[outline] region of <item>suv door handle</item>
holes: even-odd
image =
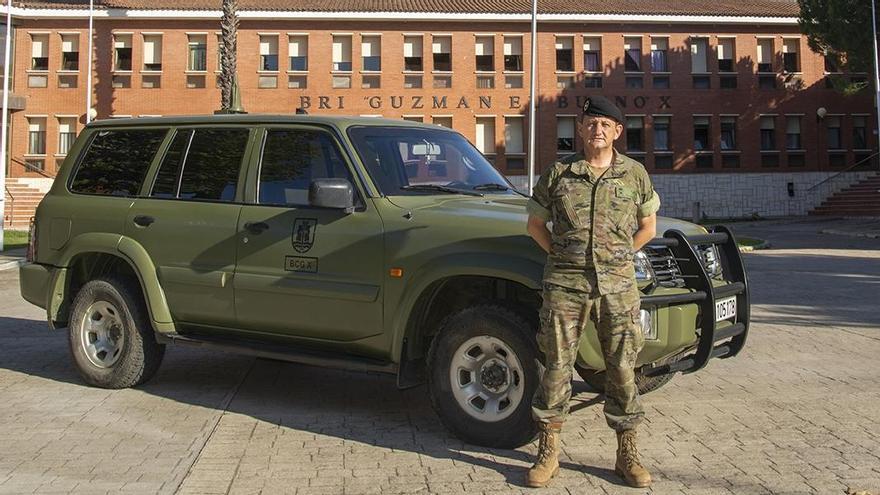
[[[137,215],[133,218],[133,222],[138,225],[143,227],[147,227],[155,222],[155,218],[151,216],[143,215]]]
[[[264,231],[269,229],[269,225],[264,222],[246,222],[244,225],[245,230],[252,234],[256,235],[260,234]]]

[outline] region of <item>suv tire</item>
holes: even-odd
[[[646,394],[658,389],[669,382],[675,376],[675,372],[659,376],[649,377],[642,374],[641,369],[635,370],[635,381],[640,395]],[[598,371],[586,368],[576,364],[575,369],[592,392],[604,394],[605,390],[605,382],[606,376],[604,371]],[[677,354],[661,360],[656,364],[668,364],[679,360],[684,354]]]
[[[127,388],[146,382],[155,374],[164,356],[165,346],[157,343],[147,313],[143,299],[134,287],[117,279],[97,279],[88,282],[81,287],[74,300],[71,313],[69,332],[69,344],[74,363],[83,380],[90,385],[111,389]]]
[[[500,448],[516,448],[530,442],[538,432],[531,413],[532,398],[539,381],[539,353],[531,325],[517,313],[501,306],[486,304],[463,309],[450,315],[441,323],[439,332],[432,342],[428,358],[428,383],[432,405],[444,425],[460,439],[476,445]]]

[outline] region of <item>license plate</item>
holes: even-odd
[[[715,310],[716,316],[716,321],[720,321],[730,319],[736,317],[736,296],[715,301],[716,306]]]

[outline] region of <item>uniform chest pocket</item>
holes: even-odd
[[[580,228],[582,225],[578,212],[573,203],[572,198],[567,195],[563,195],[553,199],[556,206],[556,216],[560,226],[565,228],[565,230]]]
[[[583,228],[589,220],[589,191],[586,184],[581,180],[562,177],[550,194],[555,212],[555,222],[559,222],[562,231],[577,229]]]
[[[639,201],[639,195],[637,190],[621,185],[616,185],[611,195],[612,210],[614,215],[613,222],[621,228],[628,232],[634,230],[636,223],[636,213],[638,209]]]

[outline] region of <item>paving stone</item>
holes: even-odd
[[[444,494],[537,493],[520,485],[536,451],[535,442],[516,450],[482,449],[453,438],[436,419],[424,386],[399,392],[393,377],[331,370],[171,346],[156,378],[132,390],[103,390],[84,386],[70,363],[65,333],[45,331],[44,312],[19,300],[16,271],[0,273],[0,494],[39,493],[205,493],[354,494],[434,493]],[[743,233],[771,240],[778,249],[746,255],[753,295],[752,328],[746,348],[734,359],[713,361],[700,373],[677,376],[663,388],[642,398],[648,418],[639,435],[643,459],[656,480],[651,491],[625,488],[612,472],[616,440],[603,421],[600,402],[576,409],[563,431],[563,472],[540,494],[797,494],[842,494],[847,487],[880,494],[880,429],[880,333],[873,296],[880,277],[880,250],[860,240],[816,238],[816,228],[776,223]],[[578,380],[574,385],[576,406],[594,398]]]

